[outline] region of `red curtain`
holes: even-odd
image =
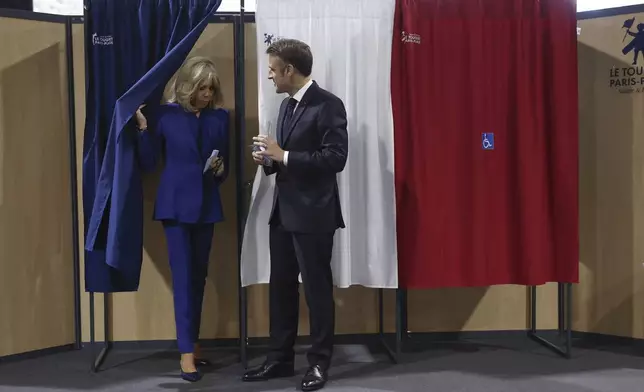
[[[539,285],[548,282],[578,282],[578,141],[576,18],[576,2],[568,0],[398,0],[394,30],[392,85],[395,131],[397,226],[400,286],[406,288],[485,286],[499,284]]]

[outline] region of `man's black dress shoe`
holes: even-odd
[[[324,387],[327,381],[328,377],[327,372],[322,370],[322,368],[318,365],[314,365],[308,369],[305,375],[302,380],[302,391],[313,391],[318,390]]]
[[[292,377],[294,374],[294,364],[291,362],[286,363],[280,362],[265,362],[265,363],[248,371],[243,375],[242,380],[246,382],[259,381],[264,381],[275,378]]]

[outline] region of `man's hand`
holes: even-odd
[[[252,157],[255,164],[259,165],[263,165],[264,161],[264,157],[260,155],[259,156],[259,151],[253,151],[252,153]]]
[[[266,135],[259,135],[253,138],[254,142],[254,145],[264,149],[263,151],[259,151],[253,152],[253,159],[258,162],[256,155],[260,160],[264,157],[269,158],[277,162],[283,162],[284,158],[284,152],[274,139]]]

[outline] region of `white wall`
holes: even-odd
[[[223,0],[217,12],[240,12],[240,0]],[[244,8],[245,6],[245,12],[255,12],[256,8],[256,2],[261,0],[245,0]]]
[[[63,15],[83,15],[83,0],[33,0],[33,10],[36,12]]]
[[[614,8],[632,5],[644,4],[644,0],[577,0],[577,12],[580,12],[596,10],[608,8]]]
[[[65,15],[83,15],[83,0],[33,0],[34,11],[38,12]],[[618,7],[639,4],[643,4],[644,0],[577,0],[577,11],[579,12]],[[239,0],[223,0],[218,12],[239,12]],[[256,8],[256,0],[245,0],[245,12],[254,12]]]
[[[83,15],[83,0],[33,0],[33,10],[37,12],[62,15]],[[222,0],[222,3],[217,12],[238,12],[240,9],[240,0]],[[256,8],[256,0],[245,0],[245,12],[254,12]]]

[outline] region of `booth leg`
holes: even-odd
[[[537,299],[536,286],[531,286],[530,294],[531,322],[530,329],[528,332],[529,337],[532,339],[565,358],[570,359],[572,351],[572,283],[558,283],[558,327],[559,335],[564,341],[563,345],[559,345],[548,340],[541,336],[537,332]]]

